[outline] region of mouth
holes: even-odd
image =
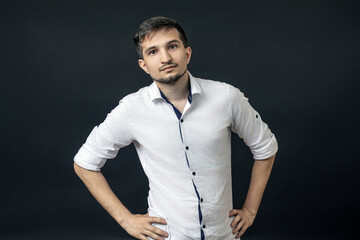
[[[170,71],[174,69],[177,65],[171,65],[161,68],[161,71]]]

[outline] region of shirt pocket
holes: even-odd
[[[168,233],[168,237],[167,238],[163,237],[162,238],[169,240],[171,239],[171,233],[170,233],[168,225],[165,225],[157,223],[152,223],[153,226],[162,230]],[[165,219],[168,224],[168,219],[162,216],[156,212],[153,208],[149,207],[148,210],[148,212],[149,216],[153,217],[157,217]],[[148,239],[153,240],[153,238],[149,237],[147,237]]]

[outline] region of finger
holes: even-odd
[[[151,231],[147,230],[145,230],[145,235],[152,238],[152,239],[157,240],[165,240],[160,236]]]
[[[242,217],[239,215],[237,215],[233,220],[230,226],[233,228],[241,221]]]
[[[148,240],[148,238],[143,235],[142,235],[137,239],[144,240]]]
[[[158,228],[151,225],[147,230],[152,231],[150,232],[156,233],[156,234],[161,236],[168,237],[168,233]]]
[[[234,210],[229,211],[229,217],[237,215],[237,210],[233,209]]]
[[[235,238],[239,238],[244,234],[248,227],[246,224],[245,224],[238,233]]]
[[[240,228],[241,230],[244,225],[246,223],[244,221],[240,221],[237,226],[233,229],[233,234],[234,234],[240,231]]]
[[[165,219],[157,217],[147,217],[148,221],[148,222],[153,223],[157,223],[165,225],[167,225],[167,223]]]
[[[238,224],[238,221],[235,219],[237,218],[234,218],[230,225],[232,229],[233,228]]]

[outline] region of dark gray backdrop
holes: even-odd
[[[274,168],[255,223],[242,239],[355,239],[358,223],[350,219],[359,215],[359,159],[358,155],[359,135],[359,76],[360,8],[356,1],[149,1],[113,1],[2,1],[0,9],[1,43],[1,172],[0,239],[127,239],[127,235],[96,202],[73,172],[72,159],[94,126],[99,124],[123,96],[151,83],[151,79],[138,67],[132,38],[141,22],[150,17],[161,15],[173,18],[182,24],[187,33],[193,53],[189,69],[194,76],[227,82],[241,89],[275,134],[279,142],[279,150]],[[117,158],[108,162],[103,171],[117,195],[130,210],[136,213],[146,213],[147,182],[133,146],[121,150]],[[250,152],[238,138],[233,137],[233,183],[235,208],[241,208],[249,182],[252,160]]]

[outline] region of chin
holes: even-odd
[[[187,70],[186,69],[183,73],[179,73],[174,71],[175,72],[170,72],[169,74],[165,74],[165,77],[164,75],[160,78],[154,78],[152,77],[154,81],[165,84],[170,84],[170,85],[174,84],[185,74]]]

